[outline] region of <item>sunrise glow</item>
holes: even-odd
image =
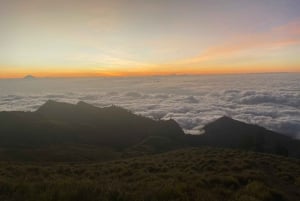
[[[0,48],[0,78],[18,78],[30,74],[40,77],[86,77],[109,76],[136,76],[159,75],[253,73],[276,72],[300,72],[300,61],[299,57],[300,47],[300,3],[294,0],[276,1],[233,1],[210,1],[206,0],[192,1],[125,1],[121,0],[107,1],[71,1],[65,0],[57,2],[49,1],[25,0],[27,1],[7,1],[1,2],[0,11],[0,25],[1,29]]]

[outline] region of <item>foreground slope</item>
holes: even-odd
[[[300,200],[300,160],[258,153],[241,151],[234,149],[206,148],[195,148],[179,150],[162,154],[98,163],[75,163],[71,164],[59,163],[48,164],[38,163],[33,164],[27,163],[0,163],[0,200],[15,201],[21,200],[32,201],[36,200],[79,201],[109,200],[138,201],[142,200],[149,201],[188,200],[202,201],[293,201]]]

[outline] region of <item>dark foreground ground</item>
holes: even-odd
[[[18,163],[6,162],[0,163],[0,200],[13,201],[77,201],[113,200],[144,201],[191,200],[220,201],[224,200],[237,201],[277,201],[286,200],[295,201],[300,200],[300,160],[264,154],[227,149],[207,148],[198,148],[196,149],[187,149],[161,154],[107,162],[95,163],[54,163],[50,164],[42,163]]]

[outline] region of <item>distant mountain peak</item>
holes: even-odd
[[[79,101],[76,105],[78,107],[82,107],[86,108],[87,107],[92,108],[96,108],[96,107],[83,101]]]
[[[67,103],[59,102],[53,100],[49,100],[41,106],[40,107],[37,111],[37,112],[48,113],[52,113],[56,111],[62,112],[63,111],[66,109],[69,109],[70,107],[74,107],[75,105]]]
[[[26,79],[34,79],[37,78],[32,75],[27,75],[23,78]]]
[[[90,104],[83,101],[79,101],[76,105],[74,105],[77,109],[84,110],[93,111],[97,111],[101,108],[99,108],[95,106]]]
[[[65,103],[52,100],[48,100],[40,107],[47,107],[45,106],[49,107],[47,106],[53,106],[66,105],[66,104],[69,105],[68,103]]]
[[[113,105],[112,106],[100,108],[88,103],[84,102],[85,101],[80,101],[76,104],[69,103],[56,101],[54,100],[48,100],[42,105],[40,107],[37,111],[41,112],[41,111],[49,113],[52,113],[56,111],[59,112],[74,110],[76,110],[78,113],[79,111],[81,112],[85,110],[88,111],[95,110],[93,111],[98,111],[99,109],[103,110],[116,111],[124,111],[128,112],[129,111],[121,107]]]
[[[237,121],[228,116],[225,115],[216,120],[221,121]]]
[[[89,106],[91,105],[83,101],[79,101],[76,105],[89,105]]]
[[[223,116],[210,123],[205,126],[206,127],[214,126],[219,125],[228,125],[226,126],[235,125],[246,124],[246,123],[236,120],[228,116]]]

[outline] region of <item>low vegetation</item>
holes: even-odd
[[[97,200],[148,201],[187,200],[208,201],[292,201],[300,200],[300,161],[296,159],[231,149],[209,148],[189,148],[166,153],[107,162],[89,163],[19,163],[4,162],[0,163],[0,200],[13,201],[93,201]]]

